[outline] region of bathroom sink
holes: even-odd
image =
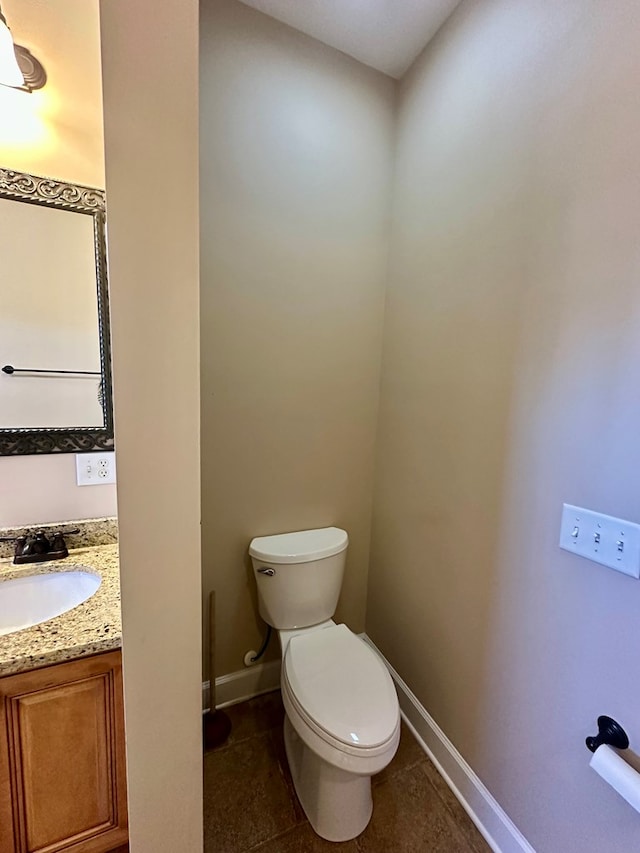
[[[39,624],[62,614],[74,608],[88,599],[96,592],[102,581],[98,575],[80,569],[72,571],[40,573],[8,580],[0,581],[0,636],[12,633]]]

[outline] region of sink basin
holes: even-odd
[[[0,582],[0,636],[12,633],[39,624],[71,610],[91,597],[101,585],[101,577],[87,571],[75,570],[66,572],[50,572],[26,576]]]

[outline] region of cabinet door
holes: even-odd
[[[0,679],[0,851],[10,853],[105,853],[127,842],[126,783],[121,668],[120,652],[99,655]]]

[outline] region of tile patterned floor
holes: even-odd
[[[204,762],[205,806],[205,853],[321,853],[326,850],[342,853],[489,853],[488,846],[404,724],[399,749],[392,763],[373,779],[374,812],[369,826],[356,840],[337,844],[324,841],[312,831],[297,800],[287,765],[282,732],[284,713],[279,692],[274,692],[226,709],[233,723],[230,738],[223,746],[206,754]]]

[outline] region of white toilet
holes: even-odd
[[[315,832],[325,839],[336,842],[350,840],[365,830],[372,813],[371,776],[387,766],[396,752],[400,734],[400,714],[395,687],[385,666],[376,653],[344,625],[332,622],[343,578],[348,538],[346,531],[334,527],[255,538],[249,548],[257,583],[260,616],[278,631],[283,659],[281,680],[282,696],[286,713],[284,733],[287,757],[298,798]]]

